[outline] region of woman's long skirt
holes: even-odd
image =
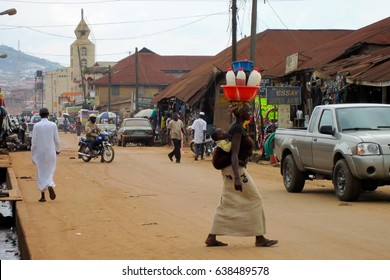
[[[266,230],[265,225],[265,216],[262,203],[262,198],[257,187],[245,168],[241,167],[239,169],[242,185],[242,192],[234,190],[234,175],[231,165],[221,170],[223,181],[223,191],[220,199],[220,203],[216,211],[211,231],[211,234],[219,235],[240,236],[257,236],[264,235]]]

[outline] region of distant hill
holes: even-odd
[[[7,76],[13,75],[21,77],[26,78],[34,77],[34,75],[37,70],[48,71],[57,69],[64,68],[61,64],[44,59],[35,57],[14,49],[10,47],[4,45],[0,45],[0,55],[5,54],[8,56],[5,58],[0,58],[0,72],[4,74],[7,73]]]

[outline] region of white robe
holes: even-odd
[[[32,150],[32,161],[36,167],[37,177],[37,187],[41,192],[46,191],[49,186],[55,187],[55,184],[53,180],[54,174],[56,167],[56,152],[60,152],[59,137],[58,131],[57,127],[55,123],[50,121],[46,118],[42,118],[42,120],[34,125],[32,135],[31,152]]]

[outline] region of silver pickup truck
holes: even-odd
[[[356,201],[362,191],[375,191],[379,186],[390,185],[390,105],[382,104],[336,104],[317,106],[313,111],[307,128],[281,128],[276,130],[274,141],[276,157],[281,163],[281,171],[285,188],[289,192],[302,192],[306,180],[321,179],[332,180],[336,195],[341,201]]]

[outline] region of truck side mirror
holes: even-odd
[[[323,134],[326,134],[334,136],[335,132],[334,128],[332,127],[334,126],[328,125],[323,125],[325,126],[321,126],[319,132]]]

